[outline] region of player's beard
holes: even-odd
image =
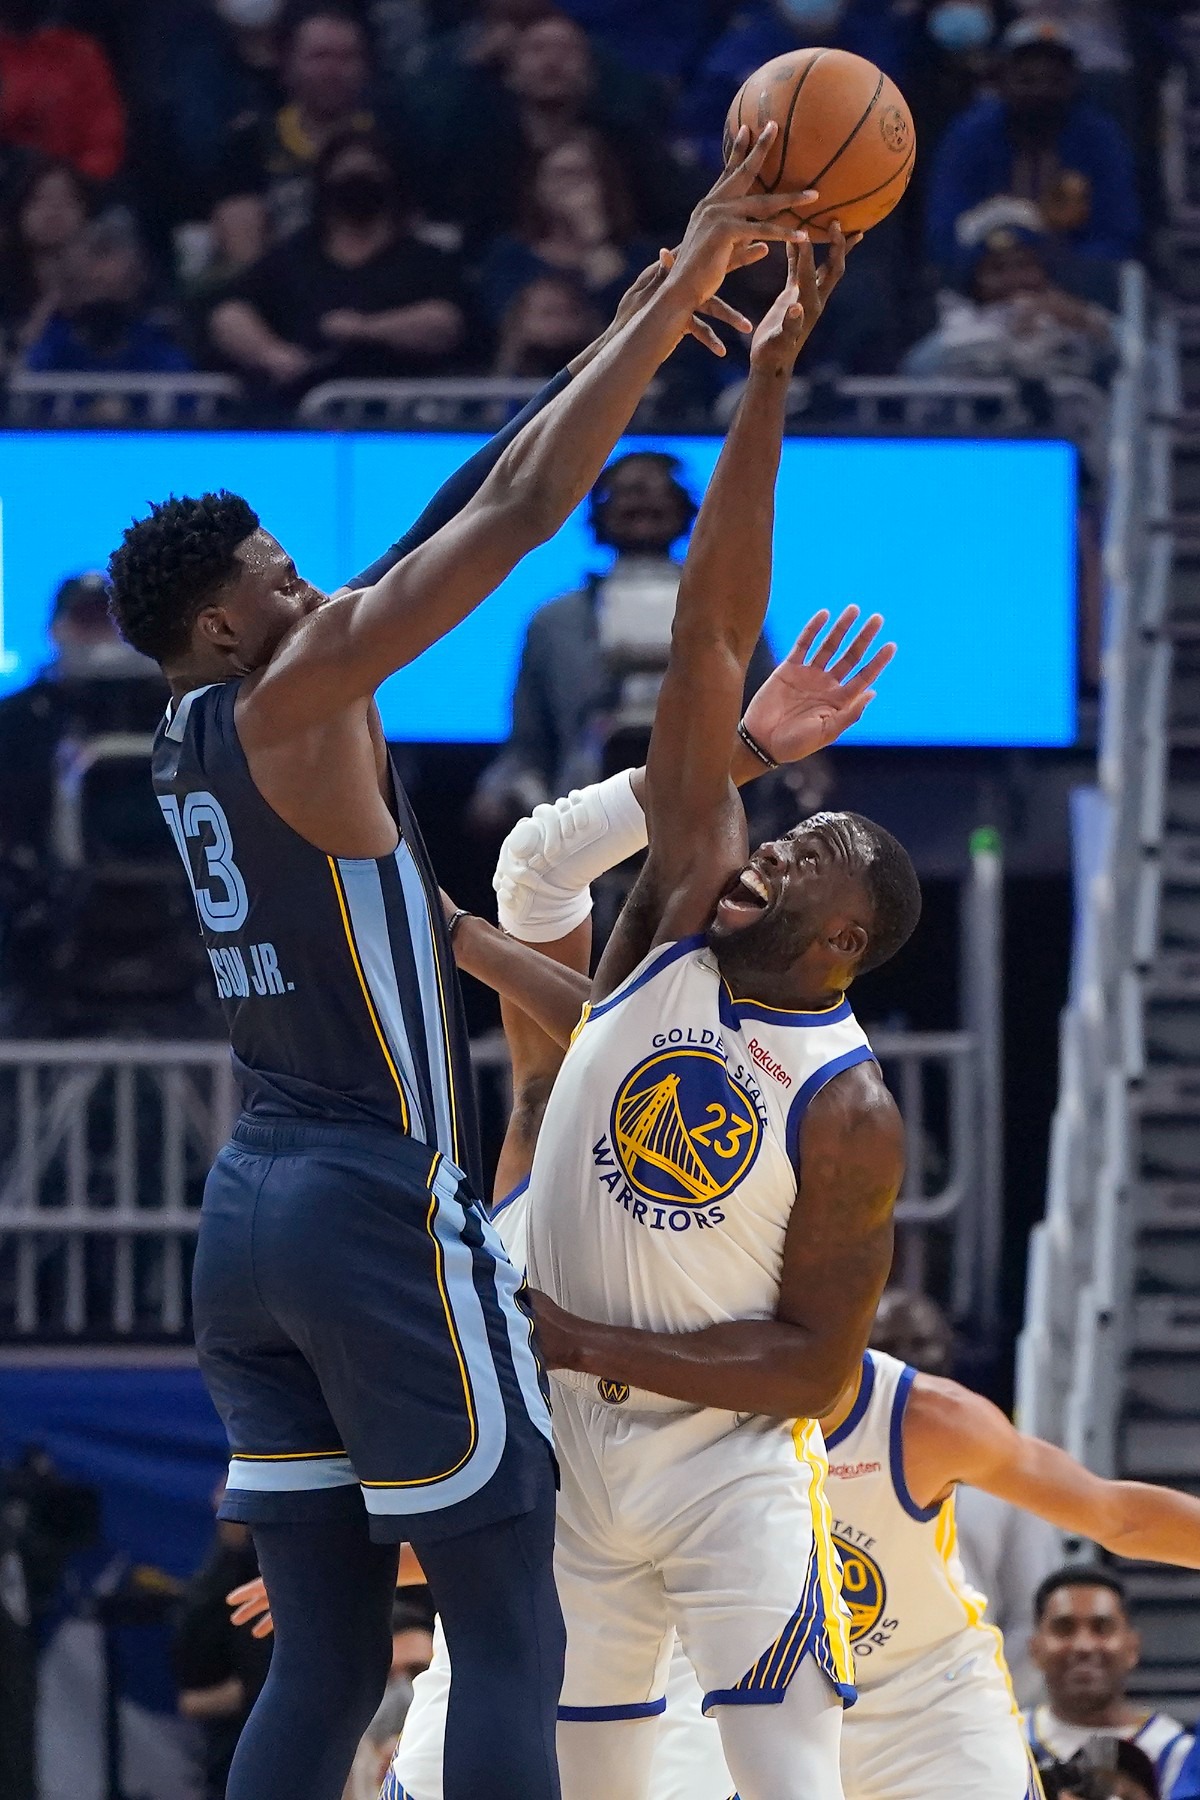
[[[710,928],[709,942],[716,955],[721,972],[737,994],[740,983],[744,994],[745,984],[754,978],[780,976],[798,960],[815,940],[817,933],[815,923],[804,915],[782,909],[770,908],[759,918],[732,932]]]

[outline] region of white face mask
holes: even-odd
[[[276,23],[282,11],[283,0],[214,0],[215,11],[234,28],[250,29],[269,27]]]

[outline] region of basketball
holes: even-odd
[[[767,192],[816,189],[820,197],[806,210],[795,213],[816,240],[826,239],[829,225],[836,220],[848,236],[875,226],[893,210],[906,190],[914,165],[916,142],[912,117],[905,99],[892,80],[868,60],[838,49],[802,48],[769,61],[748,77],[731,104],[725,126],[725,156],[743,124],[756,136],[771,119],[779,125],[779,134],[769,150],[757,184]]]

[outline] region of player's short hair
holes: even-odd
[[[139,651],[163,664],[185,653],[197,612],[240,573],[234,551],[260,524],[258,516],[242,497],[223,490],[193,498],[175,498],[152,506],[149,515],[131,524],[109,562],[112,616],[123,638]]]
[[[1103,1567],[1085,1564],[1072,1564],[1055,1571],[1043,1579],[1035,1592],[1033,1614],[1035,1624],[1040,1624],[1049,1601],[1055,1593],[1063,1589],[1075,1587],[1101,1587],[1111,1592],[1119,1599],[1123,1612],[1128,1613],[1128,1603],[1125,1585],[1119,1577]]]
[[[908,853],[894,836],[876,823],[858,814],[848,814],[859,830],[872,844],[873,853],[861,873],[870,900],[872,912],[868,945],[856,972],[861,975],[881,966],[897,953],[913,934],[921,914],[922,898],[918,877]]]

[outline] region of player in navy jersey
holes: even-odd
[[[273,1668],[232,1764],[229,1800],[336,1800],[387,1676],[398,1540],[414,1543],[433,1589],[455,1660],[445,1756],[447,1800],[551,1800],[559,1793],[553,1730],[564,1643],[551,1570],[554,1488],[548,1417],[518,1281],[479,1205],[479,1161],[460,1001],[435,881],[388,756],[373,696],[380,683],[452,628],[563,521],[592,485],[655,370],[712,300],[732,260],[755,260],[764,240],[797,238],[785,214],[799,196],[750,194],[774,128],[751,145],[743,132],[726,172],[695,212],[679,249],[639,282],[613,329],[474,470],[477,491],[446,521],[434,516],[356,583],[328,598],[308,584],[244,499],[226,493],[166,502],[129,529],[111,564],[115,616],[129,642],[161,663],[173,700],[154,750],[154,789],[191,881],[240,1076],[243,1113],[207,1184],[194,1273],[196,1339],[202,1369],[231,1441],[225,1516],[251,1524],[277,1627]]]

